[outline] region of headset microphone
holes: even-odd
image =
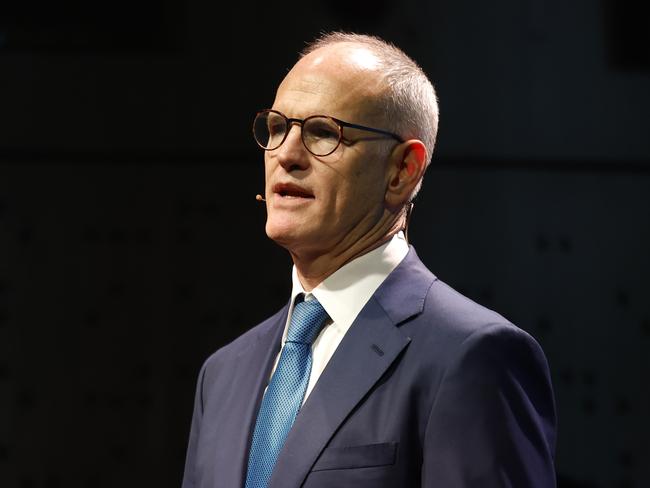
[[[257,194],[255,198],[256,198],[256,200],[260,202],[264,202],[266,201],[262,196],[261,194]]]

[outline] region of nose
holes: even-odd
[[[280,147],[274,151],[278,162],[287,172],[295,170],[305,170],[309,165],[309,154],[302,142],[301,135],[302,127],[296,123],[292,123],[286,138]]]

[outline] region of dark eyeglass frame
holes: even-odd
[[[273,109],[265,109],[256,113],[253,124],[253,133],[255,141],[263,150],[268,151],[274,150],[280,147],[285,141],[290,131],[291,125],[295,123],[301,127],[301,141],[308,152],[318,157],[323,157],[332,154],[340,145],[343,138],[343,128],[346,127],[365,131],[380,134],[391,137],[401,143],[406,141],[397,134],[384,130],[352,123],[341,120],[331,116],[318,114],[309,116],[304,119],[294,118],[290,118],[278,111]],[[302,129],[305,123],[309,120],[315,118],[325,118],[334,121],[338,127],[339,131],[338,141],[332,150],[324,154],[317,154],[310,150],[304,140],[304,133]],[[287,129],[283,137],[279,143],[273,147],[266,147],[259,142],[255,134],[255,122],[261,114],[273,113],[282,117],[285,121]]]

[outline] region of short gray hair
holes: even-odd
[[[340,43],[351,43],[361,45],[373,53],[382,65],[383,79],[387,89],[381,102],[384,106],[385,119],[391,130],[406,139],[415,138],[423,142],[427,150],[426,165],[430,163],[434,148],[437,134],[439,113],[436,92],[431,82],[418,64],[401,50],[394,45],[375,36],[336,31],[323,34],[308,45],[301,53],[301,58],[320,48]],[[422,182],[420,180],[410,199],[418,193]]]

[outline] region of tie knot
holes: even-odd
[[[324,323],[328,317],[327,313],[319,302],[315,298],[312,300],[299,302],[294,307],[287,336],[287,341],[310,344],[314,341]]]

